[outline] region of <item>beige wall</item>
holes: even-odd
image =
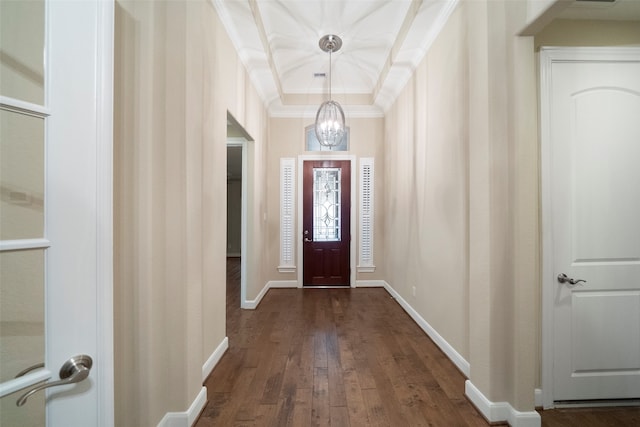
[[[564,46],[623,46],[640,44],[640,27],[637,22],[570,21],[556,20],[545,26],[532,22],[524,2],[495,1],[485,2],[463,1],[451,17],[411,80],[387,115],[385,123],[385,210],[384,240],[387,245],[386,279],[470,364],[470,380],[491,401],[508,401],[516,410],[531,411],[534,405],[534,389],[540,386],[541,349],[539,179],[535,50],[543,45]],[[535,37],[517,37],[526,26],[543,28]],[[412,295],[412,286],[416,286],[416,297]]]
[[[542,46],[640,46],[640,22],[636,21],[609,21],[587,20],[563,20],[559,19],[552,22],[548,25],[540,32],[535,35],[535,46],[537,51]]]
[[[470,363],[470,380],[491,401],[508,401],[518,410],[533,410],[539,356],[537,164],[537,133],[534,52],[532,38],[514,37],[527,20],[526,4],[518,2],[464,2],[458,6],[385,119],[385,207],[386,279],[447,342]]]
[[[468,243],[467,213],[468,209],[468,128],[467,53],[464,14],[460,7],[453,15],[406,87],[387,115],[385,125],[385,186],[384,225],[387,254],[385,267],[386,279],[463,357],[468,358]],[[412,287],[416,287],[416,296],[412,296]]]
[[[331,152],[305,152],[305,127],[313,124],[313,119],[293,118],[272,118],[270,124],[268,157],[266,174],[268,190],[267,254],[268,274],[269,280],[297,280],[297,273],[279,273],[276,268],[279,264],[280,244],[280,158],[287,157],[296,158],[296,169],[298,155],[331,155]],[[383,118],[351,118],[347,116],[346,123],[350,128],[350,151],[334,153],[357,156],[351,172],[351,178],[356,190],[356,204],[358,200],[359,158],[372,156],[375,160],[375,172],[374,195],[375,200],[374,249],[374,264],[378,268],[372,273],[358,273],[355,280],[380,280],[384,278],[383,270],[385,246],[382,231],[384,220],[383,202],[385,197],[383,185],[384,180],[383,159]],[[358,245],[357,228],[352,229],[352,244]],[[297,267],[302,269],[302,260],[297,260]],[[300,204],[296,199],[296,209],[301,209]],[[251,300],[256,294],[247,294]],[[298,230],[297,220],[294,230]],[[301,238],[296,240],[298,245]],[[356,205],[356,218],[358,210]]]
[[[259,222],[265,207],[263,176],[267,122],[265,111],[209,1],[144,2],[123,0],[116,3],[115,96],[115,302],[115,370],[116,426],[155,426],[167,412],[185,412],[201,390],[203,364],[225,337],[225,291],[226,221],[226,193],[226,122],[228,110],[254,138],[250,150],[254,165],[250,186],[250,242],[253,249],[247,256],[253,268],[250,279],[261,284],[265,281],[260,255],[264,240]]]

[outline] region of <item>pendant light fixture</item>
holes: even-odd
[[[332,148],[339,145],[342,141],[346,131],[345,124],[345,118],[343,110],[339,103],[331,99],[331,57],[332,53],[338,51],[342,45],[342,40],[336,35],[329,34],[322,37],[319,41],[319,47],[325,52],[329,52],[329,100],[322,103],[317,111],[315,123],[315,133],[319,143],[323,146]]]

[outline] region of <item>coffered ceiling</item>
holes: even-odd
[[[342,49],[332,55],[332,98],[341,103],[348,117],[363,117],[382,116],[400,92],[455,7],[457,0],[212,0],[239,56],[272,116],[314,117],[320,103],[327,99],[329,87],[329,54],[321,50],[317,42],[326,34],[337,34],[343,41]],[[566,10],[557,18],[572,19],[640,19],[640,0],[580,0],[566,3]]]
[[[241,59],[266,104],[272,116],[313,116],[321,102],[328,97],[329,83],[329,54],[321,50],[318,43],[322,35],[337,34],[343,41],[342,49],[332,54],[332,97],[342,104],[348,116],[380,116],[393,101],[408,79],[451,12],[456,2],[451,0],[214,0],[214,4]]]

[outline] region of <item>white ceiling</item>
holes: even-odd
[[[408,79],[451,12],[456,2],[452,0],[220,0],[214,0],[214,4],[236,49],[272,116],[314,116],[318,105],[328,97],[329,54],[321,50],[318,45],[319,39],[326,34],[337,34],[343,41],[342,49],[332,55],[332,97],[340,102],[349,116],[381,116],[394,100]],[[314,77],[314,73],[325,73],[326,77]]]
[[[348,117],[380,117],[394,101],[456,5],[456,0],[212,0],[239,56],[272,116],[314,117],[319,104],[328,97],[329,54],[321,50],[318,45],[319,38],[327,34],[337,34],[343,41],[342,49],[332,55],[332,97],[341,103]],[[640,0],[616,0],[612,2],[576,1],[557,18],[572,19],[611,19],[640,20]],[[325,73],[327,77],[314,77],[314,73]]]

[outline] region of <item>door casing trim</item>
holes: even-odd
[[[356,180],[353,176],[353,172],[356,165],[356,156],[344,154],[317,154],[313,155],[298,155],[297,178],[297,202],[296,206],[297,212],[297,238],[293,241],[297,242],[296,254],[297,264],[301,266],[298,270],[297,277],[297,288],[303,288],[303,269],[304,271],[302,239],[303,231],[303,169],[305,161],[320,161],[324,160],[343,161],[350,161],[352,174],[350,180],[351,193],[350,202],[350,231],[351,237],[349,250],[350,256],[350,263],[349,286],[354,289],[356,285],[356,248],[354,242],[357,242],[358,236],[354,236],[354,229],[357,234],[357,217],[355,209],[356,203]]]
[[[240,260],[241,264],[240,271],[240,290],[241,288],[240,304],[241,308],[249,308],[250,304],[247,301],[246,295],[247,291],[247,250],[248,242],[247,225],[248,213],[247,209],[248,203],[248,160],[247,145],[249,141],[244,137],[228,137],[226,147],[240,147],[242,151],[241,164],[242,173],[241,182],[241,241]]]
[[[96,381],[98,389],[98,413],[99,427],[112,427],[115,422],[115,387],[114,378],[115,366],[113,321],[114,317],[114,275],[113,270],[114,262],[113,249],[114,245],[113,228],[114,207],[113,202],[113,124],[114,118],[113,103],[114,91],[115,19],[115,5],[111,2],[97,2],[97,51],[96,100],[97,157],[96,161],[97,179],[96,197],[97,219],[99,223],[97,230],[97,267],[97,317],[96,346],[101,365],[96,371]]]

